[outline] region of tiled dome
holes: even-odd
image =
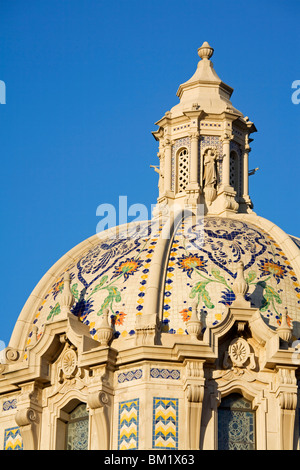
[[[172,237],[166,241],[166,248],[162,262],[166,270],[161,276],[161,311],[159,315],[162,333],[186,335],[186,323],[190,318],[193,302],[197,301],[203,324],[215,324],[221,320],[222,315],[235,299],[232,287],[236,274],[237,262],[243,261],[245,278],[249,285],[247,297],[253,307],[259,309],[266,322],[272,327],[278,327],[283,310],[295,312],[292,319],[295,337],[300,337],[300,285],[291,263],[279,244],[263,229],[244,221],[216,216],[206,216],[194,226],[192,218],[187,218],[178,225]],[[41,338],[46,323],[58,319],[61,311],[60,296],[64,288],[64,273],[69,272],[71,279],[71,290],[74,300],[71,312],[90,328],[90,333],[94,339],[98,340],[95,325],[97,318],[101,317],[104,309],[108,308],[114,330],[114,342],[135,335],[136,319],[145,313],[144,305],[148,279],[151,271],[151,264],[161,232],[162,225],[144,222],[138,225],[134,224],[118,228],[118,234],[112,229],[90,238],[86,248],[76,260],[68,258],[51,284],[47,287],[33,318],[25,347],[30,345],[33,325],[37,326],[37,338]]]

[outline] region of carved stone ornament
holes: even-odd
[[[18,351],[16,349],[9,347],[5,349],[5,357],[8,362],[9,363],[14,362],[18,360],[20,356]]]
[[[34,409],[30,408],[25,408],[27,409],[19,410],[18,410],[15,416],[16,423],[20,426],[20,427],[25,426],[34,422],[37,420],[37,415]]]
[[[197,341],[199,336],[201,332],[202,326],[201,321],[198,319],[197,310],[198,305],[195,302],[192,307],[192,313],[191,317],[187,323],[187,326],[186,326],[188,334],[190,335],[191,341]]]
[[[74,377],[75,373],[76,375],[77,365],[77,356],[76,352],[72,349],[68,349],[63,353],[62,357],[61,364],[62,371],[64,374],[66,378],[69,378]]]
[[[104,346],[108,346],[108,344],[112,338],[113,336],[113,329],[109,321],[109,311],[108,309],[104,309],[102,316],[99,322],[96,326],[98,341]]]
[[[90,393],[88,396],[87,401],[90,408],[93,409],[101,408],[105,406],[110,405],[110,401],[109,397],[107,393],[103,391],[96,391],[98,392]]]
[[[250,361],[250,369],[255,369],[255,363],[254,354],[250,352],[250,347],[248,343],[245,339],[239,337],[232,340],[225,355],[223,364],[225,368],[229,367],[228,361],[228,357],[230,358],[233,367],[237,367],[241,368],[246,367],[246,364],[249,358]]]

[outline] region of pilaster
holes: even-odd
[[[187,401],[187,432],[188,450],[199,450],[200,446],[200,434],[201,426],[202,406],[204,395],[204,386],[205,382],[203,365],[205,361],[203,360],[188,360],[185,362],[186,370],[186,376],[184,385]]]
[[[297,402],[297,386],[295,374],[296,367],[277,366],[277,380],[276,397],[279,401],[280,411],[280,450],[293,450],[294,442],[295,417]]]

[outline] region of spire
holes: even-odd
[[[180,85],[177,92],[180,102],[172,108],[156,123],[160,128],[152,134],[159,143],[159,166],[152,165],[158,174],[159,197],[157,201],[160,207],[176,205],[187,207],[195,212],[201,204],[204,213],[229,216],[237,212],[252,212],[252,202],[249,195],[248,181],[249,175],[248,160],[251,149],[249,143],[253,140],[248,136],[256,130],[254,124],[238,110],[234,108],[230,100],[233,89],[222,81],[215,71],[211,59],[215,51],[206,40],[198,50],[199,61],[195,72],[190,79]]]
[[[225,109],[227,105],[232,106],[230,99],[233,89],[222,81],[214,69],[212,61],[210,60],[215,50],[205,41],[199,49],[198,47],[198,54],[201,60],[198,63],[197,68],[193,76],[184,83],[180,85],[177,94],[181,102],[186,102],[193,99],[200,104],[199,100],[201,99],[203,103],[206,102],[204,108],[201,106],[204,111],[209,110],[209,106],[212,102],[212,98],[214,98],[213,102],[215,105],[215,110],[219,110],[221,106]],[[219,96],[217,101],[216,99],[216,91]],[[210,99],[205,99],[207,94]],[[237,110],[234,110],[240,114]]]

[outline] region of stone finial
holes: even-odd
[[[108,346],[109,341],[112,339],[113,333],[113,329],[108,319],[109,315],[109,309],[104,309],[103,312],[101,319],[99,322],[99,326],[96,328],[97,332],[98,341],[102,344],[100,345]]]
[[[188,333],[191,337],[192,342],[193,341],[198,340],[198,336],[200,335],[202,327],[202,323],[201,322],[198,318],[197,311],[198,305],[195,301],[192,306],[192,313],[190,319],[188,320],[186,328]]]
[[[209,60],[212,56],[214,52],[214,49],[205,41],[202,45],[198,50],[198,54],[201,59],[207,59]]]
[[[237,274],[235,280],[233,284],[232,289],[236,297],[236,301],[243,301],[245,300],[245,296],[248,290],[248,284],[245,279],[244,274],[244,263],[240,260],[237,264]]]
[[[60,301],[60,303],[62,314],[66,314],[70,313],[70,310],[74,303],[74,297],[70,289],[71,277],[69,272],[64,273],[64,285],[63,290],[61,294]]]
[[[292,336],[292,327],[289,326],[287,319],[287,312],[285,309],[284,312],[282,314],[281,322],[280,326],[276,330],[279,337],[284,341],[288,342],[291,340]]]

